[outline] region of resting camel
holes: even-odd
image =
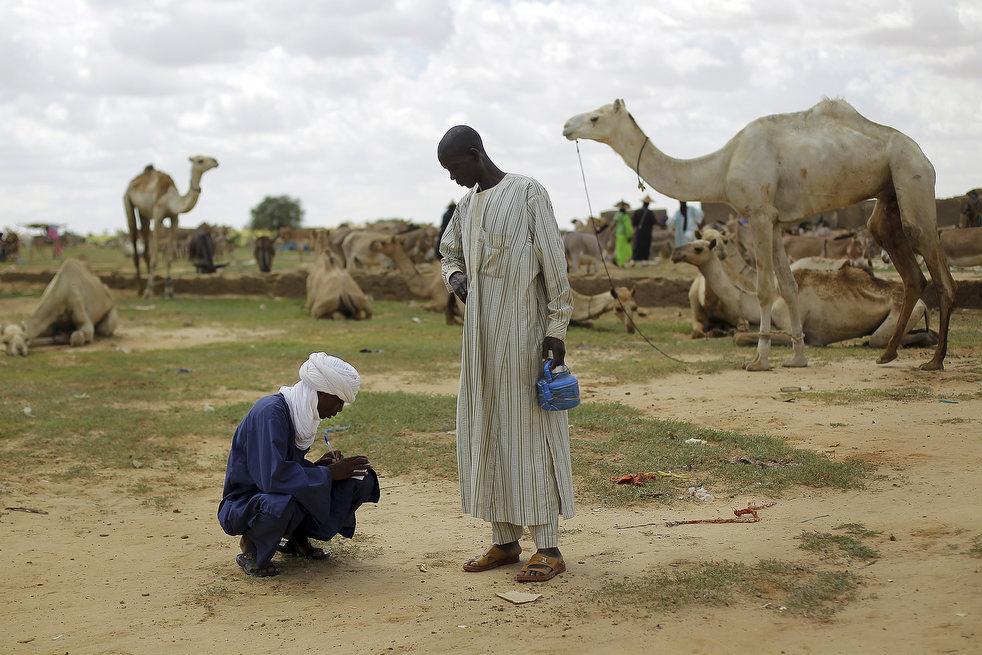
[[[812,214],[832,210],[870,198],[877,199],[868,223],[870,233],[889,255],[903,281],[903,300],[896,327],[877,363],[895,360],[908,319],[927,282],[917,263],[915,253],[923,255],[937,290],[940,309],[939,340],[933,358],[920,367],[925,370],[943,370],[949,324],[956,288],[937,235],[934,168],[914,141],[897,130],[868,121],[843,100],[826,99],[804,112],[766,116],[750,123],[719,150],[700,158],[681,160],[669,157],[652,145],[619,98],[614,103],[568,119],[562,132],[569,139],[589,138],[609,145],[658,192],[681,201],[726,202],[748,220],[753,238],[757,272],[756,291],[762,319],[756,357],[745,366],[749,370],[769,370],[771,308],[775,297],[775,282],[788,307],[794,354],[785,366],[807,366],[801,320],[797,300],[797,286],[781,241],[781,223],[795,223]]]
[[[68,343],[73,346],[80,346],[92,342],[94,336],[104,337],[112,335],[118,322],[114,300],[108,288],[82,261],[75,259],[66,259],[43,292],[37,308],[32,315],[21,324],[9,324],[2,327],[2,337],[8,355],[28,355],[28,345],[45,345],[53,343]]]
[[[455,295],[448,292],[439,271],[425,276],[419,273],[405,248],[403,235],[393,235],[371,242],[370,247],[373,251],[384,255],[391,259],[400,273],[410,293],[417,298],[428,300],[426,306],[430,311],[444,312],[447,325],[453,325],[459,323],[458,319],[464,316],[464,305]]]
[[[977,266],[982,265],[982,227],[953,229],[941,230],[940,235],[940,241],[951,265],[960,267]]]
[[[625,327],[627,333],[632,334],[636,331],[631,315],[645,315],[639,309],[633,295],[637,288],[617,287],[615,289],[592,295],[585,295],[571,289],[573,297],[573,306],[570,323],[583,326],[589,326],[592,320],[611,311],[615,311]]]
[[[369,319],[372,315],[372,306],[370,301],[347,271],[337,265],[330,250],[319,253],[306,280],[307,301],[305,306],[314,318],[331,318],[335,319],[348,318],[359,320]]]
[[[805,344],[819,346],[869,335],[871,347],[883,347],[896,329],[902,307],[904,293],[902,284],[876,278],[868,271],[846,265],[834,270],[799,269],[793,272],[799,291],[799,300]],[[683,261],[698,267],[704,282],[705,298],[714,298],[716,303],[698,307],[693,305],[693,338],[707,334],[713,327],[709,321],[714,318],[727,324],[731,330],[742,322],[759,323],[759,306],[754,295],[738,288],[723,271],[715,251],[718,244],[714,241],[697,240],[677,248],[673,254],[673,262]],[[936,346],[937,335],[929,331],[911,332],[922,319],[927,327],[927,306],[919,298],[902,329],[901,345]],[[790,312],[784,298],[778,298],[772,309],[775,327],[786,331],[790,325]],[[734,337],[737,345],[749,345],[748,339],[757,340],[757,334],[739,333]]]
[[[173,295],[170,277],[171,264],[176,255],[176,234],[179,214],[187,213],[197,204],[201,191],[201,177],[204,172],[218,166],[218,162],[214,158],[202,155],[189,157],[191,164],[190,188],[184,196],[180,195],[171,177],[165,173],[156,170],[149,164],[141,174],[131,180],[124,194],[123,200],[133,252],[134,265],[136,269],[138,288],[142,285],[137,240],[139,234],[142,241],[144,257],[146,262],[148,277],[144,297],[152,297],[159,244],[163,244],[165,251],[166,274],[165,295]],[[164,233],[163,221],[170,218],[170,227]],[[136,222],[139,214],[139,228]]]

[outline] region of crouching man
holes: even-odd
[[[324,559],[328,554],[310,544],[309,537],[326,541],[338,534],[351,539],[355,528],[355,512],[363,502],[378,502],[380,493],[378,481],[367,456],[342,457],[340,452],[331,450],[314,463],[305,457],[316,437],[320,420],[340,414],[345,402],[354,402],[360,385],[360,376],[351,365],[336,357],[319,352],[312,354],[299,370],[300,381],[256,402],[235,431],[228,460],[223,496],[218,511],[219,522],[228,535],[241,535],[237,562],[247,574],[264,577],[279,573],[270,562],[276,551],[305,558]]]

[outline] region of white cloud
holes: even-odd
[[[61,222],[80,232],[123,229],[121,198],[126,183],[151,161],[186,190],[190,154],[214,155],[222,164],[204,177],[202,200],[184,222],[216,221],[242,227],[263,195],[287,194],[301,198],[312,226],[395,215],[437,222],[448,200],[463,193],[436,163],[435,144],[450,125],[467,122],[481,131],[491,154],[503,168],[537,176],[551,192],[560,222],[588,213],[575,148],[560,135],[565,119],[621,97],[657,146],[672,156],[693,157],[718,149],[746,123],[761,115],[805,109],[824,97],[843,96],[873,120],[899,128],[917,140],[938,169],[938,195],[952,195],[982,184],[975,144],[982,140],[982,55],[976,34],[980,13],[975,3],[952,0],[930,4],[881,0],[833,0],[827,3],[696,0],[651,4],[626,0],[480,1],[403,0],[307,2],[152,1],[130,6],[104,0],[19,1],[0,7],[0,181],[0,227],[35,220]],[[636,176],[607,145],[580,143],[594,211],[605,209],[621,197],[637,202]],[[676,202],[654,194],[657,205],[674,208]]]

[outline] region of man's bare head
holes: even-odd
[[[463,125],[458,125],[449,129],[445,134],[441,140],[438,147],[438,157],[442,162],[445,156],[456,156],[468,153],[473,149],[482,154],[486,154],[484,148],[482,140],[478,132],[469,126]]]
[[[478,185],[482,189],[487,189],[496,184],[505,175],[492,162],[485,151],[481,137],[472,127],[459,125],[449,129],[439,143],[437,155],[440,163],[450,174],[451,179],[460,185],[469,188]]]

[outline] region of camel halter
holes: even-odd
[[[596,224],[593,220],[592,206],[589,195],[588,186],[585,177],[585,171],[579,146],[579,140],[575,140],[578,159],[586,197],[591,225],[601,254],[601,259],[610,288],[612,294],[633,328],[649,346],[668,359],[684,364],[688,363],[668,354],[663,351],[651,341],[635,323],[631,314],[624,306],[621,300],[617,294],[605,260],[603,256],[603,248],[599,239],[599,230],[596,229]],[[648,139],[646,135],[645,144]],[[639,186],[641,184],[639,175]]]
[[[635,169],[638,180],[638,187],[642,193],[646,190],[645,184],[640,176],[640,160],[644,149],[650,138],[646,135],[639,152]],[[582,169],[582,162],[581,167]]]

